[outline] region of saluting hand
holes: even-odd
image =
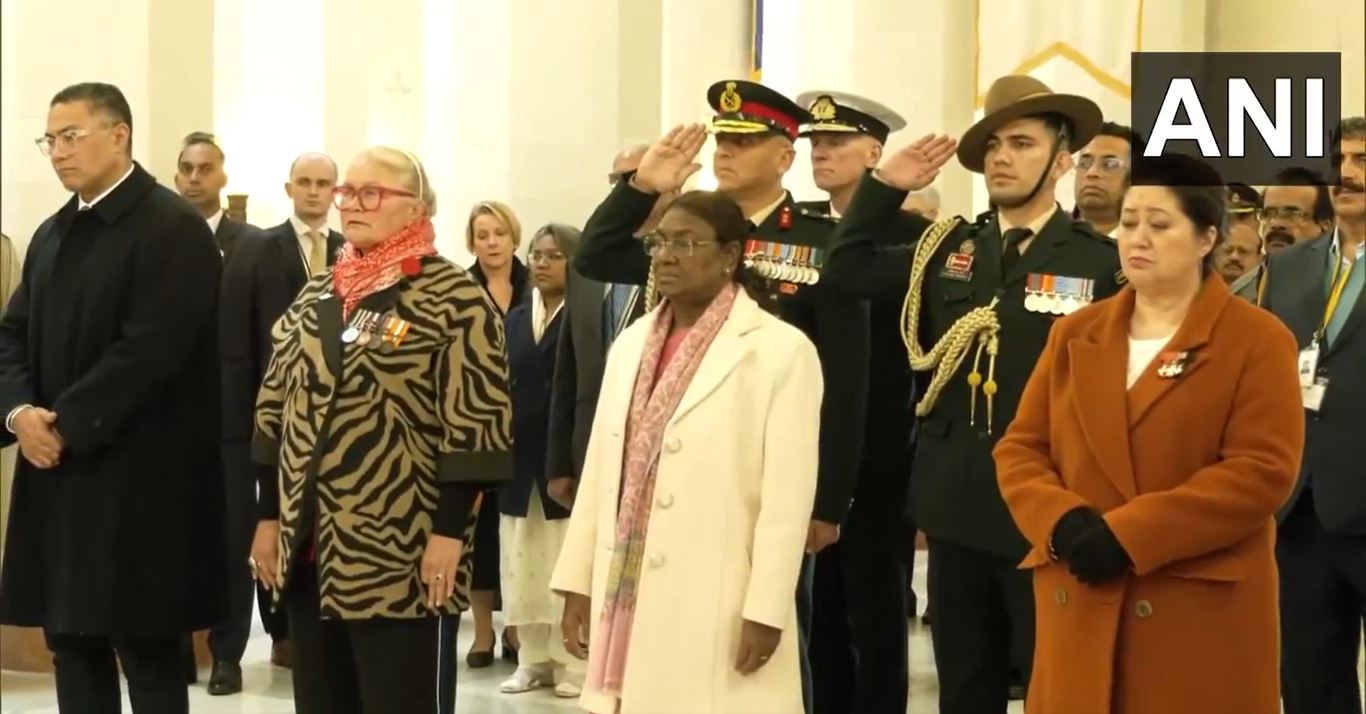
[[[929,134],[892,154],[874,173],[875,177],[893,188],[904,191],[920,190],[930,185],[937,177],[939,171],[954,154],[958,141],[947,136]]]
[[[637,189],[650,193],[663,194],[680,190],[691,176],[701,169],[701,164],[694,161],[707,140],[707,130],[701,123],[677,126],[653,144],[642,158],[632,183]]]

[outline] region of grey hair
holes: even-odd
[[[415,155],[405,150],[387,146],[373,146],[364,150],[357,156],[356,161],[371,160],[382,165],[396,173],[405,187],[414,192],[426,206],[428,217],[435,216],[437,207],[436,196],[423,165]]]

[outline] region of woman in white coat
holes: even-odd
[[[749,278],[739,260],[750,225],[732,199],[714,193],[693,192],[678,198],[643,245],[651,257],[662,304],[619,336],[609,355],[580,488],[551,587],[566,598],[562,630],[569,651],[590,660],[581,705],[593,714],[796,713],[803,711],[794,598],[816,485],[818,427],[823,385],[816,350],[803,334],[763,310],[742,287]]]

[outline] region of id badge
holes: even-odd
[[[1318,342],[1316,341],[1300,352],[1298,358],[1298,367],[1300,384],[1303,390],[1315,386],[1315,376],[1317,371],[1320,353]]]
[[[1302,400],[1304,408],[1317,413],[1319,411],[1328,386],[1328,379],[1324,377],[1320,377],[1311,384],[1306,386],[1301,386]]]

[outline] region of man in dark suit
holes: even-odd
[[[991,199],[998,208],[971,225],[955,217],[930,225],[926,221],[914,248],[905,248],[903,203],[908,191],[927,186],[954,152],[951,139],[927,137],[886,158],[880,168],[864,178],[838,228],[824,277],[836,286],[872,298],[907,299],[909,309],[901,326],[917,370],[934,374],[920,394],[910,502],[916,525],[927,535],[930,550],[929,595],[934,607],[933,645],[939,681],[939,710],[944,714],[1000,714],[1006,710],[1012,684],[1027,685],[1034,643],[1034,601],[1031,572],[1018,569],[1029,547],[1006,508],[996,478],[992,447],[1008,427],[1056,317],[1119,292],[1120,266],[1115,242],[1060,209],[1054,197],[1056,181],[1072,168],[1072,153],[1092,140],[1102,123],[1099,107],[1081,96],[1056,94],[1032,76],[1016,75],[996,80],[987,94],[985,116],[965,132],[955,151],[961,165],[985,176]],[[951,332],[963,340],[942,342]]]
[[[822,264],[833,227],[826,219],[802,214],[791,194],[782,186],[782,178],[792,165],[800,125],[809,121],[809,114],[787,97],[763,85],[741,80],[725,80],[711,85],[707,98],[715,113],[711,127],[717,138],[713,167],[719,191],[733,198],[755,227],[753,239],[747,242],[745,261],[764,282],[760,305],[801,330],[813,342],[820,356],[825,389],[822,407],[817,493],[808,534],[807,553],[813,556],[839,540],[840,528],[850,508],[862,447],[869,364],[869,321],[867,303],[829,286],[822,276]],[[650,273],[650,258],[632,236],[645,219],[659,195],[679,190],[701,166],[693,162],[707,139],[704,126],[679,126],[649,148],[637,171],[615,188],[589,219],[574,266],[590,278],[644,284]],[[809,712],[813,704],[810,663],[807,652],[811,620],[812,567],[807,557],[797,595],[804,702]]]
[[[571,506],[586,454],[608,349],[618,333],[643,313],[646,300],[641,287],[633,284],[604,283],[585,277],[570,265],[566,272],[566,305],[556,357],[550,412],[546,471],[547,489],[551,498],[566,508]],[[625,150],[614,158],[609,182],[614,185],[635,171],[648,147],[642,145]],[[668,196],[656,202],[648,220],[635,232],[645,234],[653,229],[668,202]]]
[[[1263,305],[1281,318],[1296,336],[1301,348],[1300,371],[1306,423],[1306,442],[1300,478],[1295,491],[1278,516],[1277,556],[1280,578],[1283,701],[1286,714],[1359,714],[1362,710],[1356,668],[1359,655],[1362,618],[1366,611],[1366,488],[1358,445],[1366,414],[1366,288],[1366,134],[1366,117],[1344,119],[1334,147],[1341,174],[1331,193],[1337,227],[1332,233],[1287,248],[1270,259]]]
[[[224,617],[224,531],[219,429],[219,377],[215,315],[221,259],[207,225],[192,208],[133,161],[131,113],[123,94],[113,85],[90,83],[70,86],[52,98],[44,136],[37,141],[72,198],[37,230],[27,251],[21,284],[0,321],[0,414],[6,415],[5,442],[18,441],[22,455],[14,481],[0,595],[0,623],[43,628],[54,659],[58,705],[63,712],[119,712],[119,669],[125,674],[134,713],[188,713],[188,698],[179,643],[181,633],[211,627]]]
[[[225,155],[212,134],[205,132],[193,132],[185,137],[177,164],[177,171],[174,180],[178,192],[198,210],[208,223],[222,255],[226,256],[242,235],[260,230],[253,226],[226,216],[222,208],[222,191],[228,179],[224,169]]]
[[[906,525],[903,515],[909,484],[914,417],[912,411],[913,381],[898,323],[903,300],[893,298],[870,301],[870,356],[866,430],[852,507],[842,527],[842,539],[816,556],[810,653],[814,684],[814,711],[818,714],[843,714],[847,712],[904,714],[908,695],[907,626],[908,579],[901,551],[893,545],[904,542]],[[866,98],[842,92],[810,91],[795,100],[812,115],[812,123],[802,128],[802,136],[810,140],[813,178],[817,186],[829,194],[829,201],[799,203],[803,215],[815,216],[837,225],[864,173],[878,164],[888,135],[906,125],[897,112]],[[904,231],[906,243],[912,242],[918,235],[909,224]]]
[[[256,470],[250,458],[250,443],[254,422],[255,400],[272,352],[271,329],[310,277],[328,271],[342,245],[342,235],[327,228],[326,221],[338,170],[332,160],[324,154],[305,154],[294,161],[286,188],[295,208],[289,220],[265,232],[244,236],[228,255],[222,282],[219,311],[222,370],[222,433],[227,491],[231,581],[230,620],[209,634],[214,666],[207,690],[213,695],[237,693],[242,687],[240,661],[249,638],[253,585],[248,562],[254,537],[271,537],[258,532]],[[262,621],[273,641],[272,662],[283,667],[289,664],[287,625],[283,612],[272,612],[269,591],[257,587],[257,595]]]

